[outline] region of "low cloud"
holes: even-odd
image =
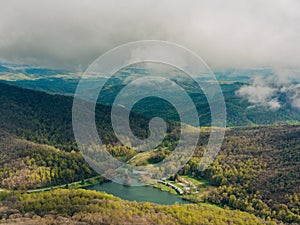
[[[299,76],[299,72],[289,69],[277,69],[273,71],[275,72],[274,76],[257,76],[253,78],[252,84],[242,86],[236,93],[237,96],[243,97],[247,99],[253,105],[250,107],[261,106],[266,107],[272,110],[277,110],[283,106],[283,105],[290,104],[291,106],[300,110],[300,91]]]
[[[241,87],[236,93],[238,96],[242,97],[247,98],[249,102],[256,106],[265,106],[269,108],[274,110],[280,108],[280,104],[276,96],[277,90],[278,92],[277,88],[271,87],[269,85],[262,77],[255,77],[252,85],[246,85]]]
[[[39,66],[84,70],[95,58],[114,47],[129,42],[145,39],[158,39],[174,42],[189,48],[202,57],[213,69],[260,66],[298,66],[300,57],[300,13],[300,2],[296,0],[229,0],[225,1],[215,0],[201,0],[181,1],[163,0],[159,1],[149,0],[128,0],[124,1],[110,0],[67,0],[63,1],[53,0],[28,0],[24,1],[14,0],[0,2],[0,60],[11,62],[33,64]]]

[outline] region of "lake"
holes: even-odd
[[[132,201],[143,202],[151,202],[164,205],[169,205],[174,204],[177,202],[181,204],[187,204],[191,203],[175,195],[160,190],[151,186],[124,186],[124,185],[113,182],[106,182],[104,183],[93,186],[88,187],[85,189],[90,190],[103,191],[126,200]]]

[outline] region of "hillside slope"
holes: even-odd
[[[255,107],[244,98],[236,95],[236,92],[247,83],[235,82],[227,82],[219,84],[223,92],[227,110],[227,125],[231,127],[236,126],[272,125],[277,125],[300,124],[300,116],[299,109],[292,107],[290,103],[286,100],[286,96],[277,96],[280,100],[281,108],[277,110],[272,110],[267,107],[259,106]],[[74,94],[79,80],[73,79],[63,79],[59,78],[45,79],[31,80],[22,80],[6,82],[13,85],[29,88],[34,90],[38,90],[50,93],[56,93],[70,96]],[[137,103],[132,110],[146,117],[160,116],[168,120],[178,120],[178,116],[176,110],[169,104],[156,98],[146,98]],[[202,91],[193,84],[182,82],[178,83],[187,91],[194,102],[198,111],[201,125],[209,125],[211,120],[209,106],[206,98]],[[111,105],[120,91],[125,85],[119,82],[117,83],[110,83],[105,86],[99,97],[99,104]],[[95,84],[100,81],[95,81],[91,80],[88,84],[91,89],[95,88]],[[187,108],[186,111],[191,110]]]
[[[47,144],[68,151],[77,150],[77,148],[72,127],[72,110],[73,98],[66,96],[49,94],[42,92],[31,90],[0,83],[0,124],[1,130],[32,141],[43,144]],[[111,125],[110,115],[111,107],[97,104],[96,109],[96,118],[95,118],[100,138],[101,137],[105,144],[110,144],[118,142]],[[131,113],[130,124],[133,131],[142,137],[146,137],[148,134],[148,122],[149,120],[135,113]]]
[[[55,224],[77,224],[84,225],[91,224],[95,225],[102,224],[142,224],[146,225],[167,224],[171,225],[184,224],[213,225],[224,224],[241,225],[239,224],[252,225],[275,224],[273,223],[266,223],[265,221],[247,213],[225,209],[207,205],[182,205],[162,206],[149,203],[140,203],[124,201],[107,194],[94,191],[78,190],[55,190],[53,191],[35,194],[25,194],[21,195],[16,193],[12,196],[11,194],[0,193],[0,199],[4,199],[0,204],[0,214],[1,224]]]

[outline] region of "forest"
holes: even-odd
[[[117,200],[107,203],[103,203],[103,194],[95,197],[96,193],[74,190],[58,190],[49,192],[33,194],[26,194],[26,190],[68,183],[92,177],[97,175],[88,165],[78,151],[72,130],[71,119],[72,98],[64,96],[47,94],[15,87],[0,83],[0,123],[1,127],[0,138],[0,180],[1,188],[15,192],[1,192],[1,212],[2,218],[10,220],[10,216],[27,220],[37,220],[46,224],[52,224],[48,220],[58,224],[58,218],[62,219],[80,221],[97,221],[95,210],[109,210],[108,215],[114,215],[116,208],[132,210],[131,224],[142,219],[146,216],[140,216],[136,211],[142,211],[147,214],[145,224],[151,224],[151,221],[170,221],[170,224],[178,224],[185,218],[190,220],[185,224],[198,224],[196,220],[207,221],[202,224],[265,224],[268,220],[276,223],[295,224],[300,224],[300,176],[300,125],[281,125],[228,128],[222,149],[214,163],[204,172],[199,171],[199,164],[209,136],[209,129],[203,128],[196,151],[185,167],[178,174],[191,176],[197,179],[206,181],[212,188],[207,192],[184,197],[201,205],[185,206],[153,206],[149,203],[140,204]],[[136,156],[132,163],[143,165],[156,163],[167,157],[176,146],[180,134],[179,130],[180,126],[175,122],[168,122],[168,133],[161,145],[146,157],[136,157],[140,154],[129,148],[120,145],[111,128],[109,116],[110,106],[98,105],[96,120],[98,131],[112,155],[124,161]],[[148,125],[149,119],[137,114],[131,113],[131,127],[134,133],[141,137],[149,136]],[[87,207],[79,206],[80,210],[73,205],[68,212],[54,207],[63,207],[58,202],[57,196],[62,193],[77,200]],[[206,213],[200,214],[195,212],[208,210],[207,204],[212,204],[209,210],[225,218],[217,221]],[[103,224],[109,224],[109,216],[105,216],[106,211],[98,217],[103,219]],[[250,214],[253,222],[247,223],[248,219],[234,220]],[[142,206],[150,204],[154,211],[143,211]],[[114,219],[122,221],[129,220],[125,215]],[[45,199],[51,205],[42,211]],[[91,198],[97,199],[96,204],[90,204]],[[82,194],[92,196],[81,199]],[[46,212],[52,212],[50,216],[46,216]],[[16,213],[7,212],[8,208]],[[65,208],[69,208],[66,201]],[[34,204],[38,208],[31,208]]]
[[[168,206],[159,205],[148,203],[141,203],[125,201],[111,195],[100,192],[93,191],[60,189],[52,191],[33,194],[21,194],[17,192],[11,193],[0,193],[0,218],[1,224],[9,224],[13,223],[24,224],[51,224],[56,225],[63,224],[96,224],[94,225],[103,224],[168,224],[173,225],[177,224],[218,225],[227,225],[232,224],[249,225],[276,224],[273,222],[268,222],[247,213],[234,210],[224,209],[209,205],[195,205],[197,204],[181,205],[177,204]]]
[[[182,169],[181,174],[189,174],[201,178],[207,179],[211,184],[217,188],[205,196],[194,196],[196,202],[210,202],[218,205],[227,206],[252,213],[263,218],[274,218],[289,223],[300,223],[300,204],[299,200],[300,186],[300,145],[299,140],[300,130],[300,126],[265,126],[267,127],[245,128],[233,128],[229,130],[226,135],[221,152],[213,164],[206,170],[201,172],[197,169],[200,162],[200,158],[196,156],[192,158],[188,164]]]

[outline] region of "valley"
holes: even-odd
[[[174,185],[178,185],[186,180],[190,180],[198,190],[191,193],[184,193],[181,197],[195,203],[200,203],[200,208],[208,204],[223,207],[215,210],[240,210],[256,216],[261,219],[271,224],[277,221],[293,224],[297,224],[300,220],[299,211],[300,175],[299,146],[300,125],[274,125],[272,126],[240,127],[227,128],[226,134],[222,149],[214,163],[205,171],[199,171],[198,166],[208,139],[209,129],[202,129],[197,149],[194,155],[179,173],[177,177],[170,178],[169,182],[175,182]],[[22,205],[26,199],[36,196],[35,201],[41,201],[40,197],[50,195],[54,198],[59,192],[78,194],[80,190],[76,183],[80,182],[88,186],[95,184],[87,180],[97,175],[84,160],[77,149],[71,128],[71,98],[58,95],[52,95],[11,86],[1,83],[1,99],[0,103],[1,115],[0,121],[1,127],[1,137],[0,142],[1,164],[0,181],[2,190],[0,198],[7,199],[0,204],[13,204]],[[178,136],[178,125],[175,121],[169,123],[169,132],[162,144],[156,149],[147,153],[137,153],[127,148],[122,147],[109,129],[109,119],[98,124],[99,133],[103,135],[112,154],[125,162],[136,164],[150,165],[168,156],[174,147]],[[149,119],[137,114],[132,117],[133,130],[146,137],[147,133],[144,126]],[[58,185],[58,189],[29,194],[31,189],[47,188]],[[43,217],[38,208],[27,208],[17,209],[20,214],[33,211]],[[159,185],[154,181],[153,185],[158,188],[174,194],[174,190]],[[105,119],[105,112],[109,110],[108,106],[99,106],[99,110]],[[134,203],[129,203],[118,200],[120,204],[124,204],[130,207]],[[78,213],[84,210],[84,200],[80,209],[74,210]],[[50,220],[58,220],[54,210]],[[66,212],[65,216],[69,219],[74,213]],[[185,210],[185,206],[180,206],[178,210]],[[137,207],[143,207],[143,203],[139,203]],[[18,199],[8,197],[13,195]],[[9,215],[6,211],[3,215]],[[18,218],[24,218],[19,214]],[[93,193],[87,190],[86,193]],[[70,183],[75,182],[75,186]],[[168,212],[165,216],[169,217]]]
[[[117,1],[96,0],[80,1],[30,0],[22,1],[0,1],[0,225],[300,225],[300,4],[300,0],[210,1],[135,0]]]

